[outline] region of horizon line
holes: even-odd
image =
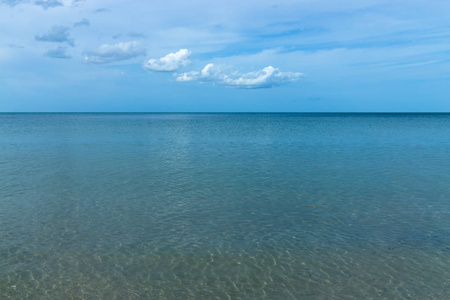
[[[424,111],[410,112],[406,111],[402,112],[382,111],[369,112],[359,111],[324,112],[307,112],[297,111],[293,112],[281,111],[266,112],[262,111],[251,112],[239,111],[224,111],[212,112],[180,111],[168,112],[160,111],[150,112],[152,111],[147,112],[135,111],[137,112],[117,111],[53,111],[39,111],[35,112],[31,111],[19,111],[15,112],[0,112],[0,114],[450,114],[450,111],[446,112],[430,111]]]

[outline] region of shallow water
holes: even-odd
[[[450,299],[450,114],[0,114],[0,299],[44,298],[53,299],[381,299]]]

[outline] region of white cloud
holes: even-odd
[[[282,72],[277,68],[270,66],[266,67],[261,70],[253,72],[243,73],[235,71],[227,72],[227,70],[210,63],[205,66],[200,72],[196,71],[189,72],[175,75],[177,76],[176,81],[188,81],[211,82],[209,83],[224,85],[229,87],[244,88],[267,88],[298,81],[304,76],[302,73],[294,72]]]
[[[101,64],[130,59],[143,55],[145,55],[145,49],[141,48],[138,42],[133,41],[131,42],[124,42],[112,45],[106,44],[101,45],[97,51],[85,52],[84,55],[84,62],[90,64]]]
[[[143,67],[148,70],[155,71],[173,71],[178,69],[181,67],[187,66],[190,62],[189,57],[191,55],[191,51],[185,49],[181,49],[175,53],[171,53],[161,58],[157,59],[151,59],[144,63]]]

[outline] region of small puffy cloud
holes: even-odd
[[[61,1],[55,0],[38,0],[34,2],[35,4],[40,6],[45,9],[61,6],[63,6],[63,3]]]
[[[44,55],[50,58],[65,59],[70,59],[71,57],[66,53],[67,49],[67,47],[57,47],[57,48],[52,50],[48,50]]]
[[[35,38],[37,41],[50,42],[56,42],[61,43],[65,42],[71,46],[74,46],[74,41],[70,37],[70,30],[68,27],[62,26],[53,26],[50,31],[46,34],[42,35],[36,35]]]
[[[72,25],[75,27],[85,26],[89,26],[90,25],[90,21],[88,19],[84,18],[81,21],[77,22],[76,22]]]
[[[255,88],[267,88],[298,81],[304,76],[302,73],[296,72],[282,72],[277,68],[270,66],[258,71],[246,73],[242,73],[235,71],[228,72],[225,68],[216,66],[210,63],[205,66],[201,71],[195,71],[179,74],[177,74],[176,81],[192,81],[207,82],[238,88],[246,88],[250,89]]]
[[[90,64],[101,64],[130,59],[143,55],[145,55],[145,49],[141,48],[138,42],[133,41],[131,42],[124,42],[112,45],[106,44],[101,45],[97,51],[85,52],[84,55],[84,62]]]
[[[187,66],[190,62],[189,57],[191,55],[191,51],[185,49],[181,49],[175,53],[171,53],[161,58],[157,59],[151,59],[142,65],[146,69],[152,71],[160,71],[164,72],[177,70],[181,67]]]

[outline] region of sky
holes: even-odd
[[[272,0],[183,1],[179,0],[152,1],[132,0],[0,0],[0,112],[450,112],[450,0]]]

